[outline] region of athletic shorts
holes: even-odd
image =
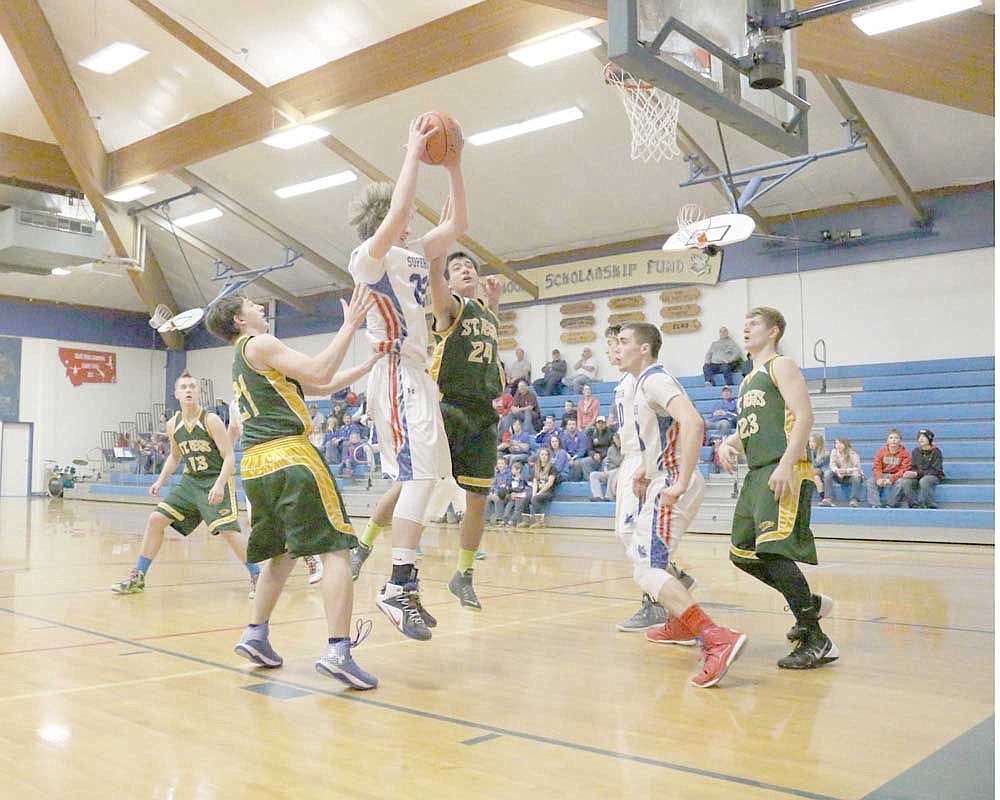
[[[672,506],[662,505],[659,493],[671,483],[666,475],[657,475],[652,478],[638,512],[632,542],[630,555],[635,564],[658,569],[666,569],[679,543],[679,539],[687,530],[700,509],[705,491],[705,481],[697,469],[692,475],[687,488],[679,500]]]
[[[244,488],[251,506],[251,530],[247,547],[247,561],[253,563],[263,561],[283,553],[298,557],[348,549],[358,544],[335,483],[319,452],[305,436],[289,436],[250,447],[243,455],[240,467]]]
[[[439,388],[423,367],[391,354],[376,363],[369,376],[367,389],[368,412],[375,425],[383,473],[393,480],[405,481],[443,478],[452,475],[451,460],[439,403]]]
[[[810,528],[811,500],[815,486],[812,480],[813,468],[809,461],[800,461],[793,468],[794,488],[783,497],[780,503],[775,501],[773,492],[768,486],[768,481],[776,468],[777,463],[750,470],[745,479],[734,514],[730,551],[730,559],[756,560],[758,553],[774,554],[807,564],[817,564],[817,557],[813,535]]]
[[[208,504],[208,495],[214,480],[203,479],[197,480],[188,476],[183,476],[178,484],[173,488],[165,499],[157,504],[156,510],[171,520],[170,525],[184,536],[189,535],[203,520],[213,535],[223,531],[240,531],[240,526],[237,517],[237,507],[235,481],[231,478],[226,487],[222,501],[217,505]]]
[[[463,489],[484,495],[488,494],[494,478],[498,440],[498,416],[489,403],[487,412],[470,413],[467,409],[442,399],[439,404],[449,445],[453,477]]]
[[[639,499],[635,495],[632,489],[632,482],[636,471],[643,463],[640,456],[630,458],[626,458],[619,467],[615,509],[615,532],[622,541],[627,551],[630,552],[632,535],[634,531],[639,507]]]

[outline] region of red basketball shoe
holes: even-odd
[[[698,644],[697,635],[693,632],[677,617],[669,617],[664,625],[653,630],[648,630],[645,635],[648,642],[662,644],[671,644],[687,646],[692,646]]]
[[[704,662],[701,672],[691,678],[690,683],[696,687],[707,688],[715,685],[724,677],[732,663],[738,658],[747,640],[746,635],[732,629],[720,627],[714,627],[703,630],[702,634]]]

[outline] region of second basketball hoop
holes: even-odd
[[[691,250],[705,250],[711,247],[722,247],[748,239],[755,231],[755,223],[752,217],[742,214],[724,214],[706,217],[702,208],[694,204],[688,204],[682,207],[677,217],[677,232],[670,236],[661,249],[666,252],[681,252]]]

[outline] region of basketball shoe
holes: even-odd
[[[270,645],[268,638],[268,630],[266,624],[256,628],[248,626],[245,630],[234,650],[238,654],[258,665],[267,668],[276,668],[282,666],[283,660]]]
[[[812,594],[814,604],[818,604],[817,619],[821,619],[829,615],[832,611],[834,604],[833,598],[820,594]],[[789,630],[786,635],[787,639],[794,642],[800,640],[807,630],[804,626],[801,626],[796,623]],[[787,606],[785,610],[789,610]]]
[[[337,679],[352,688],[362,690],[375,689],[378,684],[378,679],[363,669],[354,661],[351,651],[366,639],[372,627],[371,620],[358,620],[355,639],[346,638],[338,642],[329,644],[326,653],[315,662],[315,668],[318,673]]]
[[[323,565],[321,559],[317,556],[305,556],[304,560],[307,566],[309,575],[308,580],[310,585],[318,583],[323,577]]]
[[[666,571],[680,582],[688,592],[692,591],[697,585],[697,580],[674,562],[669,562]]]
[[[687,646],[692,646],[698,643],[697,635],[692,632],[678,617],[669,617],[666,623],[661,627],[646,632],[645,637],[649,642],[661,644],[671,644]]]
[[[814,669],[838,659],[839,651],[835,644],[821,630],[811,631],[805,628],[802,635],[797,640],[792,652],[777,662],[778,667],[784,669]]]
[[[667,613],[663,606],[658,603],[648,594],[643,594],[641,607],[628,619],[616,625],[617,630],[624,632],[640,632],[663,626],[667,621]]]
[[[371,554],[372,548],[366,546],[361,542],[355,547],[350,549],[350,565],[352,578],[355,582],[358,578],[363,564]]]
[[[472,582],[473,570],[470,569],[464,572],[455,572],[448,585],[449,591],[460,600],[460,607],[475,611],[481,611],[482,608],[477,596]]]
[[[415,580],[401,586],[386,582],[377,598],[377,606],[404,635],[415,640],[424,641],[431,639],[430,627],[421,613],[422,607],[420,603],[418,584]]]
[[[133,567],[127,580],[124,580],[112,585],[111,592],[118,594],[125,594],[140,593],[144,591],[145,585],[145,573]]]
[[[732,664],[739,656],[747,641],[746,635],[732,629],[721,627],[710,627],[702,632],[703,661],[702,670],[690,679],[691,685],[702,688],[706,688],[716,685],[725,675]]]

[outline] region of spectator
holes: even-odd
[[[570,479],[576,481],[589,479],[589,475],[594,467],[594,463],[591,457],[592,450],[590,437],[583,431],[578,429],[576,419],[569,419],[566,429],[561,436],[561,441],[570,461]]]
[[[167,424],[169,420],[169,415],[165,413],[161,413],[158,421],[157,428],[156,432],[165,435],[167,432]]]
[[[511,410],[514,404],[514,398],[511,393],[504,391],[500,396],[494,399],[493,406],[500,419],[499,429],[502,434],[509,430],[513,419],[510,415]]]
[[[577,422],[577,411],[572,400],[566,400],[564,404],[564,409],[561,421],[561,428],[565,431],[568,421],[572,420],[572,421]]]
[[[589,479],[592,501],[614,501],[616,496],[618,471],[622,461],[620,446],[620,440],[618,434],[614,434],[612,442],[607,451],[600,469],[596,469],[590,473]]]
[[[535,437],[536,444],[543,447],[548,446],[549,440],[552,436],[559,433],[555,424],[555,417],[552,415],[547,415],[541,430]]]
[[[584,347],[580,359],[574,364],[574,373],[563,381],[565,384],[573,388],[574,393],[578,394],[582,392],[583,387],[588,385],[596,379],[598,369],[597,364],[592,351],[590,347]]]
[[[614,432],[610,429],[604,416],[598,416],[595,422],[594,427],[588,430],[588,434],[591,438],[591,446],[594,451],[599,453],[603,459],[606,455],[613,441]]]
[[[324,415],[318,410],[318,406],[315,404],[310,404],[309,409],[313,431],[317,430],[322,431],[326,419]]]
[[[737,418],[736,407],[736,401],[732,394],[732,389],[728,385],[723,387],[720,400],[716,401],[712,406],[706,426],[708,430],[718,431],[723,440],[732,432]]]
[[[343,426],[343,420],[332,414],[327,423],[322,448],[327,465],[337,464],[341,463],[342,457],[342,448],[346,440],[347,436],[346,432],[342,430]]]
[[[496,463],[494,476],[488,496],[484,516],[486,524],[492,526],[501,524],[505,506],[509,492],[511,475],[503,458],[498,458]]]
[[[934,432],[925,428],[919,431],[917,438],[918,445],[911,455],[911,466],[898,481],[904,498],[910,507],[914,507],[913,493],[916,487],[918,492],[915,507],[933,509],[938,508],[934,502],[934,492],[938,483],[945,478],[942,451],[933,444]]]
[[[542,448],[538,454],[538,461],[532,482],[531,494],[529,507],[532,520],[530,527],[534,528],[543,526],[546,512],[553,498],[558,477],[554,461],[551,457],[549,450]],[[558,444],[558,437],[552,436],[552,442]],[[527,527],[526,523],[522,522],[517,527]]]
[[[498,445],[498,452],[507,457],[510,463],[525,462],[529,459],[534,441],[533,435],[523,432],[520,420],[514,420],[511,434],[508,440]]]
[[[522,380],[523,381],[530,384],[531,376],[531,366],[530,362],[526,357],[523,349],[519,347],[515,351],[515,360],[505,370],[509,387],[512,393]]]
[[[553,349],[551,360],[544,365],[542,369],[543,376],[532,384],[538,396],[549,396],[560,393],[562,382],[566,375],[568,367],[566,362],[562,357],[558,349]]]
[[[581,390],[582,396],[577,405],[577,420],[580,430],[587,430],[593,427],[597,418],[601,412],[601,405],[599,399],[593,395],[591,386],[588,384],[583,386]]]
[[[833,484],[850,485],[849,506],[857,507],[863,492],[864,477],[859,454],[853,450],[850,440],[844,437],[840,437],[835,440],[835,447],[830,456],[829,468],[826,472],[824,486],[824,498],[819,505],[832,506]]]
[[[524,379],[517,383],[517,390],[514,396],[514,403],[508,415],[510,419],[506,426],[510,427],[514,419],[520,419],[524,431],[530,434],[534,433],[541,417],[538,399],[535,393]]]
[[[825,490],[826,472],[829,471],[830,455],[826,450],[824,437],[819,434],[812,434],[809,439],[808,448],[808,455],[813,467],[812,479],[817,491],[821,503],[825,496]]]
[[[340,475],[346,477],[354,476],[355,465],[368,463],[367,450],[367,446],[362,440],[360,430],[352,427],[347,441],[343,447],[343,455]]]
[[[503,516],[502,524],[511,527],[520,526],[524,509],[529,506],[531,495],[531,486],[523,474],[523,463],[514,461],[511,465],[511,475],[508,494]]]
[[[569,455],[563,446],[560,434],[552,434],[549,439],[549,460],[554,468],[559,481],[566,481],[570,479],[571,469],[571,464]],[[545,449],[544,447],[539,450],[539,460],[540,462],[541,452]]]
[[[228,427],[230,418],[228,404],[221,398],[216,398],[216,404],[213,410],[220,418],[223,421],[224,425]]]
[[[900,432],[894,428],[887,433],[886,444],[876,454],[873,464],[873,474],[868,483],[868,502],[871,507],[898,507],[903,498],[903,487],[898,485],[899,478],[911,468],[910,455],[903,445]]]
[[[705,362],[703,366],[703,374],[706,385],[714,385],[714,375],[722,373],[726,385],[733,385],[732,372],[739,370],[743,360],[742,350],[739,346],[731,337],[726,327],[720,327],[719,332],[719,338],[712,343],[705,357]]]

